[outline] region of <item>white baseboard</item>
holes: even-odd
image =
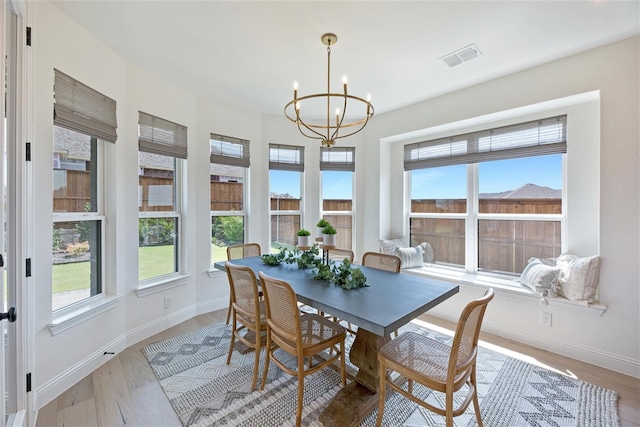
[[[121,352],[130,346],[198,315],[228,307],[228,298],[217,298],[183,308],[128,331],[98,349],[85,358],[35,389],[33,395],[33,403],[34,410],[38,410],[105,363],[113,356],[104,352]]]
[[[640,361],[629,358],[595,348],[564,341],[560,341],[531,334],[518,329],[513,329],[503,324],[492,323],[485,320],[483,327],[483,331],[524,344],[536,347],[564,356],[637,378],[640,378]]]

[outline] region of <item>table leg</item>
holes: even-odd
[[[384,344],[390,340],[389,336],[383,337],[379,336],[359,327],[350,352],[350,361],[359,368],[356,379],[340,390],[319,417],[319,421],[326,426],[356,426],[372,411],[377,407],[378,401],[379,374],[378,367],[378,351]]]

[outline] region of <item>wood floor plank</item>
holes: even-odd
[[[129,391],[133,391],[150,383],[157,382],[157,379],[141,349],[137,346],[131,346],[118,355],[122,366],[124,376],[128,385]]]
[[[57,422],[58,404],[57,397],[50,402],[38,411],[35,427],[46,427],[55,426]]]
[[[91,376],[88,376],[81,380],[73,387],[62,393],[58,398],[58,410],[62,410],[90,399],[94,399],[93,381]]]
[[[171,406],[162,388],[158,382],[148,384],[133,391],[132,396],[137,417],[138,426],[180,426],[181,422]]]
[[[94,397],[89,399],[59,410],[57,416],[57,420],[56,427],[98,427],[98,422],[96,416],[96,405]]]
[[[127,384],[119,357],[114,357],[96,370],[92,376],[96,401],[96,412],[99,425],[104,426],[119,426],[128,425],[135,420],[136,417],[132,399]]]

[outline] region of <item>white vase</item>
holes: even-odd
[[[336,239],[336,235],[334,234],[323,234],[323,245],[328,246],[335,246]]]
[[[298,246],[301,247],[310,247],[310,236],[298,236]]]

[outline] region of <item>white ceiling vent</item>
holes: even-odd
[[[451,68],[464,62],[466,62],[477,57],[481,55],[481,53],[475,44],[470,45],[456,51],[446,55],[440,58],[444,64]]]

